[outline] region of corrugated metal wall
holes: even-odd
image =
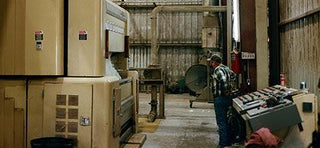
[[[184,77],[186,71],[190,66],[198,63],[200,55],[202,51],[201,44],[201,34],[203,19],[203,13],[160,13],[158,16],[158,39],[161,44],[159,48],[159,53],[161,64],[164,68],[166,80],[166,84],[169,85],[174,83]],[[155,1],[149,0],[128,0],[122,4],[130,13],[130,42],[131,46],[130,49],[129,68],[146,68],[150,63],[150,54],[151,32],[151,23],[150,14],[153,9],[153,1],[158,5],[191,5],[202,5],[202,0],[178,0],[174,1],[162,0]],[[121,5],[121,2],[117,3]]]
[[[200,49],[189,47],[167,47],[160,50],[160,53],[161,65],[165,66],[166,83],[169,87],[175,84],[175,82],[182,78],[184,78],[185,74],[189,67],[198,63],[199,59],[199,52],[202,50]]]
[[[305,81],[308,87],[312,93],[316,93],[320,98],[319,91],[317,85],[320,75],[320,22],[320,15],[319,10],[315,13],[302,18],[295,21],[288,21],[285,24],[281,23],[280,34],[281,70],[286,73],[287,83],[290,87],[299,88],[300,82]],[[294,18],[309,11],[319,9],[320,5],[320,0],[279,0],[280,14],[280,22],[284,22],[290,18]]]
[[[158,37],[160,43],[201,43],[201,32],[203,20],[203,13],[161,13],[157,16],[159,17],[158,26],[158,32],[159,30]],[[151,39],[151,23],[150,14],[153,9],[139,8],[128,8],[130,15],[130,43],[138,44],[145,43],[150,43]]]
[[[158,30],[159,34],[158,38],[161,44],[162,43],[201,43],[201,36],[203,20],[203,13],[159,13]]]

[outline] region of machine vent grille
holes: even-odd
[[[56,124],[55,128],[56,136],[59,137],[69,138],[77,140],[78,136],[79,114],[79,107],[78,109],[79,101],[79,97],[80,96],[76,95],[57,94],[56,97]]]

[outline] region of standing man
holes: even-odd
[[[211,76],[213,81],[212,90],[214,97],[214,107],[216,116],[216,120],[219,130],[219,147],[223,147],[230,146],[231,144],[228,125],[227,122],[227,113],[229,106],[231,106],[232,102],[232,98],[230,98],[230,94],[232,90],[232,82],[234,82],[236,78],[236,74],[232,71],[226,66],[222,64],[222,59],[219,55],[215,54],[214,54],[207,60],[210,61],[210,67],[214,68],[214,72]]]

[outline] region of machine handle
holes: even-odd
[[[121,131],[121,116],[120,112],[121,102],[121,88],[115,88],[113,91],[113,136],[116,137],[120,135]]]
[[[129,36],[125,36],[125,44],[124,42],[125,46],[124,44],[124,50],[125,58],[128,58],[129,56]]]
[[[109,31],[107,28],[105,31],[105,55],[104,55],[106,59],[108,58],[109,54]]]
[[[80,119],[80,125],[83,126],[90,126],[90,118],[89,117],[85,117],[81,116]]]

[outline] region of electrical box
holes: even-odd
[[[203,27],[202,30],[202,47],[205,48],[218,48],[219,46],[219,39],[218,41],[219,37],[219,29],[214,27]]]
[[[0,75],[63,75],[64,73],[63,69],[64,39],[63,30],[64,32],[64,16],[63,18],[64,9],[63,0],[58,0],[54,1],[48,0],[34,0],[30,1],[22,0],[2,0],[0,3],[0,11],[1,15],[0,20],[1,31],[0,38]]]
[[[303,131],[300,131],[299,134],[300,136],[303,140],[304,147],[308,147],[308,146],[312,141],[312,132],[318,130],[317,121],[318,123],[318,113],[317,96],[316,96],[313,94],[303,94],[305,93],[298,95],[292,97],[293,101],[296,103],[300,116],[302,119],[302,123]]]
[[[108,58],[112,52],[124,52],[125,44],[125,37],[128,32],[128,12],[110,1],[104,0],[86,1],[88,0],[79,0],[75,1],[69,1],[68,47],[68,76],[103,76],[105,71],[105,58]]]
[[[26,127],[25,129],[26,121],[26,81],[22,80],[5,80],[1,79],[0,82],[0,128],[0,148],[25,148],[26,143],[25,140],[26,136],[25,135]]]
[[[212,14],[208,14],[203,17],[202,40],[202,47],[205,48],[218,48],[219,46],[219,30],[220,32],[219,28],[219,24],[218,17],[215,17],[217,16]]]

